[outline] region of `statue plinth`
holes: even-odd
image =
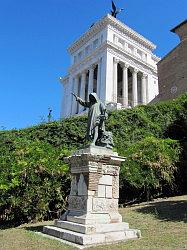
[[[102,244],[132,239],[140,237],[140,230],[130,229],[128,223],[122,222],[122,217],[118,211],[119,187],[119,171],[121,162],[125,161],[125,158],[119,156],[110,149],[96,146],[91,146],[84,149],[81,149],[77,151],[71,156],[66,159],[71,168],[71,177],[72,177],[70,194],[68,200],[69,205],[67,211],[63,214],[59,220],[55,220],[54,226],[44,226],[44,233],[72,242],[78,244],[87,246],[89,245]]]

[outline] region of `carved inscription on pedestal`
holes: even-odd
[[[117,199],[113,199],[99,198],[93,198],[93,211],[96,212],[103,212],[118,211],[118,201]]]

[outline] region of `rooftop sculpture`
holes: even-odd
[[[116,18],[117,14],[118,14],[125,9],[122,8],[118,9],[117,8],[113,1],[112,2],[112,6],[111,15]]]

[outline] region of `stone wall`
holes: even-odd
[[[186,40],[181,43],[158,63],[158,70],[159,92],[159,98],[160,100],[164,100],[173,99],[185,92],[187,91],[187,40]]]
[[[159,91],[159,95],[151,102],[155,102],[163,100],[173,99],[187,91],[187,38],[186,40],[187,34],[187,22],[186,20],[171,30],[173,32],[177,34],[181,40],[179,45],[166,55],[162,60],[158,62],[157,67],[158,65],[158,77]]]

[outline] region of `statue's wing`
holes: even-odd
[[[116,7],[113,1],[112,2],[112,8],[115,13],[116,11]]]

